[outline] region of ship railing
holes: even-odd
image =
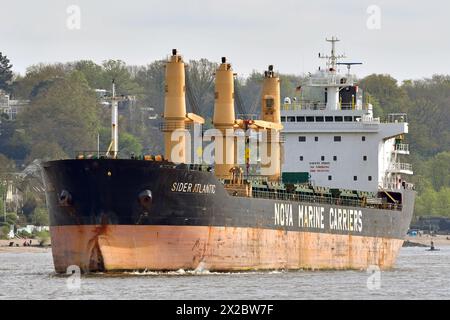
[[[383,199],[364,199],[350,199],[343,197],[339,198],[333,197],[313,195],[309,195],[285,192],[286,191],[275,191],[269,190],[265,191],[252,189],[252,196],[255,198],[259,198],[279,200],[288,201],[303,202],[321,204],[337,205],[341,206],[360,207],[372,208],[377,209],[398,210],[402,210],[402,205],[397,203],[387,203],[383,201]]]
[[[258,120],[259,118],[259,114],[251,113],[240,113],[236,114],[236,116],[237,119],[250,120]]]
[[[198,171],[211,172],[213,168],[211,167],[213,166],[202,164],[187,164],[187,169],[193,171]]]
[[[281,107],[282,110],[287,111],[291,111],[312,110],[326,110],[326,108],[327,104],[323,102],[292,102],[290,103],[283,103]],[[353,110],[358,109],[359,111],[362,107],[353,103],[339,103],[338,107],[340,111],[341,110]]]
[[[406,189],[411,190],[415,190],[415,185],[413,183],[405,182],[404,187]]]
[[[374,118],[372,115],[368,114],[363,114],[360,121],[364,123],[375,123],[379,124],[381,121],[379,117]]]
[[[83,150],[81,151],[75,151],[75,159],[103,159],[110,158],[109,151],[101,150]],[[119,152],[117,152],[117,157],[119,157]]]
[[[328,85],[335,86],[347,86],[351,85],[354,81],[354,77],[352,75],[348,75],[344,77],[339,75],[328,75],[330,76],[322,77],[310,77],[307,81],[305,85],[308,86],[330,86]]]
[[[399,180],[394,178],[385,178],[382,187],[382,189],[393,190],[403,189],[414,190],[415,188],[414,184],[406,181],[402,179],[403,180]]]
[[[164,159],[164,156],[159,154],[155,155],[145,154],[139,154],[137,155],[132,152],[128,153],[123,153],[117,152],[115,157],[112,158],[111,151],[96,150],[89,151],[91,150],[85,150],[81,151],[75,151],[75,159],[79,160],[90,159],[123,159],[140,160],[160,162],[164,162],[167,163],[167,159]],[[173,163],[169,166],[174,167]]]
[[[387,117],[387,123],[404,123],[408,122],[407,115],[406,113],[389,113]]]
[[[284,103],[282,106],[282,110],[290,111],[309,110],[324,110],[326,109],[326,105],[325,103],[317,102],[294,102],[292,103]]]
[[[246,174],[245,176],[245,180],[252,183],[266,183],[268,182],[268,178],[269,177],[258,174]]]
[[[403,144],[399,143],[401,144],[395,144],[395,149],[393,150],[397,151],[400,151],[409,152],[409,144]]]
[[[192,130],[192,123],[188,122],[186,122],[183,124],[179,124],[168,122],[163,122],[159,123],[159,130],[164,132],[165,131],[174,131],[178,129]]]
[[[408,163],[391,163],[390,168],[391,171],[403,170],[408,171],[412,171],[412,165]]]

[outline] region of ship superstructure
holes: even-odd
[[[355,76],[350,73],[350,66],[356,63],[338,63],[344,56],[336,55],[335,46],[338,39],[333,37],[329,41],[332,47],[330,55],[318,55],[327,61],[326,68],[321,68],[306,79],[300,88],[309,95],[308,100],[303,94],[300,100],[285,98],[281,111],[281,120],[284,127],[285,143],[285,160],[283,166],[283,178],[295,181],[304,181],[309,178],[311,183],[318,186],[365,191],[392,190],[413,187],[407,181],[407,176],[413,173],[411,165],[404,162],[402,155],[409,155],[409,147],[404,142],[404,134],[408,133],[407,115],[402,113],[388,115],[386,119],[374,117],[372,105],[367,97],[364,102],[362,90],[358,87]],[[338,67],[347,65],[348,73],[340,73]]]

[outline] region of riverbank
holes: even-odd
[[[39,245],[40,239],[12,239],[10,240],[0,240],[0,253],[14,252],[15,253],[28,252],[37,253],[48,252],[52,249],[49,245],[41,246]],[[30,242],[31,240],[31,245],[24,246],[25,241],[28,245]],[[10,244],[12,241],[13,245],[11,247]]]
[[[423,245],[425,245],[429,247],[431,243],[432,240],[433,242],[435,247],[444,246],[450,246],[450,235],[439,235],[433,236],[427,235],[424,235],[420,236],[407,236],[404,241],[410,241],[411,243],[415,243]]]

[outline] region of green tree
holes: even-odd
[[[358,81],[360,86],[366,94],[370,94],[372,97],[376,98],[385,114],[391,113],[406,112],[408,103],[408,96],[403,88],[398,86],[397,80],[389,75],[377,74],[372,74]]]
[[[97,138],[97,129],[99,124],[98,117],[98,106],[94,92],[90,89],[84,76],[80,71],[73,71],[64,77],[55,81],[33,99],[30,106],[25,109],[19,116],[19,120],[22,122],[27,135],[35,146],[46,146],[46,150],[52,150],[52,156],[59,156],[63,154],[72,155],[77,151],[84,150],[94,150]],[[39,150],[32,150],[39,155]],[[51,144],[48,143],[50,137]]]
[[[6,55],[3,55],[1,51],[0,54],[0,89],[2,89],[6,91],[9,91],[11,83],[10,83],[13,77],[12,69],[12,65]]]
[[[450,187],[445,187],[440,189],[440,190],[437,194],[437,200],[435,204],[435,213],[440,216],[450,216]]]
[[[105,89],[109,90],[111,85],[111,80],[107,80],[104,69],[99,65],[90,60],[81,60],[74,63],[74,68],[82,73],[86,79],[89,85],[93,89]]]
[[[404,82],[402,87],[408,94],[410,101],[409,106],[407,111],[410,123],[410,138],[412,146],[415,150],[423,155],[428,157],[440,152],[450,150],[450,114],[449,110],[450,104],[450,76],[435,75],[430,79],[424,79]]]
[[[14,171],[15,167],[15,165],[13,161],[9,159],[4,155],[0,153],[0,180],[7,179],[11,173],[12,172]]]
[[[41,226],[48,226],[49,224],[49,217],[47,209],[44,207],[37,207],[34,211],[32,220],[34,224],[34,225]]]
[[[165,80],[165,61],[159,60],[139,69],[136,75],[136,82],[142,87],[145,94],[143,97],[143,105],[148,108],[151,107],[155,109],[155,111],[161,114],[163,112],[164,102],[164,96],[165,88],[164,90]]]
[[[130,73],[124,61],[118,60],[108,60],[103,62],[102,67],[103,65],[104,83],[103,88],[108,89],[111,87],[112,80],[115,80],[117,93],[119,95],[134,95],[138,94],[142,92],[142,88],[135,82]]]
[[[263,74],[254,70],[253,70],[251,74],[246,78],[241,78],[243,77],[238,78],[238,82],[239,88],[243,102],[248,113],[253,114],[258,114],[259,112],[258,107],[261,102],[261,94],[263,78]]]
[[[10,229],[9,225],[0,225],[0,239],[7,239],[7,236],[10,230]]]
[[[211,109],[214,102],[214,74],[219,64],[210,61],[206,59],[201,59],[199,60],[190,60],[187,66],[187,74],[186,80],[192,89],[194,95],[197,100],[199,111],[200,109],[201,114],[207,115],[212,114]]]
[[[27,70],[26,75],[22,78],[17,79],[14,85],[14,94],[18,97],[24,99],[32,99],[39,94],[41,90],[49,86],[54,80],[63,79],[70,72],[71,68],[70,66],[63,64],[59,63],[57,64],[39,64],[30,66]]]
[[[26,162],[31,162],[35,159],[50,160],[67,158],[68,156],[59,144],[55,142],[47,141],[39,141],[34,144],[31,147],[30,153],[26,159]]]
[[[429,160],[427,161],[426,168],[428,174],[431,179],[432,184],[435,190],[439,190],[442,188],[450,186],[450,152],[444,152],[438,154]]]
[[[8,158],[16,160],[24,160],[29,152],[31,146],[31,142],[28,136],[26,135],[24,130],[18,128],[18,122],[9,121],[1,124],[0,137],[0,149]]]
[[[436,205],[438,200],[438,196],[436,191],[434,189],[430,188],[431,189],[426,189],[422,194],[417,197],[415,204],[415,215],[418,216],[423,216],[434,215],[437,213],[436,210]]]

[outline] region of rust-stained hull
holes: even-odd
[[[231,227],[181,226],[125,226],[111,225],[106,227],[86,225],[84,226],[55,226],[51,228],[54,263],[57,272],[65,272],[68,266],[77,265],[84,271],[154,270],[203,269],[214,271],[233,271],[283,269],[363,269],[371,265],[376,265],[383,269],[392,268],[403,240],[397,239],[319,233]]]

